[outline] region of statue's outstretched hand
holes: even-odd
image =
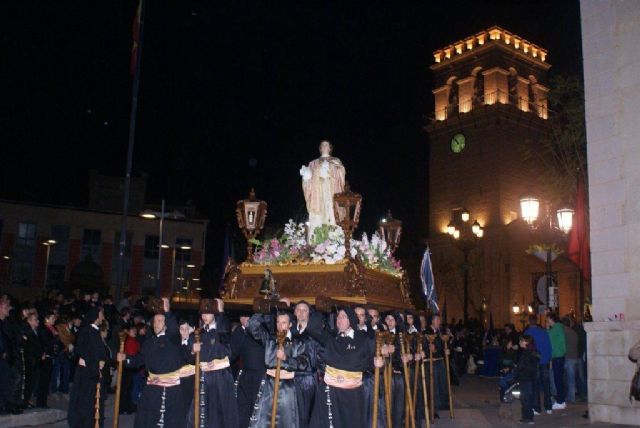
[[[307,181],[307,180],[311,179],[312,175],[312,173],[309,167],[303,165],[300,170],[300,175],[302,176],[303,180]]]

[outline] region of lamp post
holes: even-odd
[[[236,210],[238,226],[242,231],[247,241],[247,262],[253,262],[253,245],[251,241],[260,233],[264,226],[268,206],[266,202],[256,198],[254,189],[252,188],[247,199],[238,200]]]
[[[468,321],[469,285],[469,254],[471,250],[477,247],[479,241],[484,235],[484,230],[477,219],[469,226],[470,212],[466,209],[461,209],[459,217],[453,217],[447,227],[446,232],[451,238],[453,242],[463,253],[463,318],[465,325]]]
[[[345,253],[348,259],[351,260],[350,243],[353,232],[358,225],[361,211],[362,197],[360,194],[352,192],[347,181],[343,192],[334,194],[333,201],[334,216],[336,220],[336,224],[342,228],[345,236]]]
[[[51,247],[57,244],[57,241],[52,239],[48,239],[48,240],[42,242],[42,244],[46,246],[46,258],[44,274],[44,289],[47,290],[48,288],[47,284],[48,274],[48,268],[49,264],[50,254]]]
[[[560,235],[562,239],[571,230],[574,210],[567,208],[561,208],[556,211],[557,223],[555,223],[551,212],[551,204],[546,204],[546,216],[540,219],[540,200],[534,196],[528,195],[520,199],[521,211],[521,215],[523,219],[533,231],[538,231],[542,236],[543,240],[547,241],[546,246],[545,265],[545,269],[547,300],[546,304],[548,308],[552,307],[556,309],[558,305],[557,301],[550,302],[550,291],[553,285],[552,278],[552,263],[554,259],[552,252],[552,246],[555,236]]]
[[[159,212],[148,209],[140,213],[140,217],[147,219],[159,219],[159,237],[158,258],[155,293],[156,297],[160,297],[161,289],[161,271],[162,249],[166,247],[163,246],[164,218],[185,219],[185,215],[175,210],[171,213],[165,213],[165,202],[164,198],[161,202],[161,209]]]
[[[393,218],[390,209],[386,216],[378,222],[378,226],[379,232],[381,236],[385,241],[393,254],[399,246],[402,230],[402,221]]]

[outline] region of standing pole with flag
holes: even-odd
[[[431,253],[429,247],[427,247],[424,253],[420,270],[420,277],[422,285],[422,289],[426,304],[426,309],[431,311],[435,314],[439,313],[440,311],[437,301],[437,292],[435,286],[431,260],[430,257]]]
[[[120,301],[124,282],[124,265],[126,249],[126,238],[127,218],[129,209],[130,187],[134,145],[138,101],[138,97],[140,76],[140,68],[143,38],[143,33],[145,10],[145,0],[139,0],[136,16],[133,25],[133,41],[130,71],[133,77],[131,106],[125,179],[124,184],[123,209],[122,215],[119,248],[118,273],[118,279],[116,287],[116,301]]]

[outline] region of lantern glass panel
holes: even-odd
[[[536,221],[539,215],[539,209],[540,203],[538,199],[533,197],[526,197],[521,199],[520,203],[521,207],[521,214],[523,219],[529,224],[531,224]]]
[[[564,208],[566,209],[561,209],[557,211],[558,224],[560,229],[565,233],[568,233],[572,227],[574,211],[571,209]]]

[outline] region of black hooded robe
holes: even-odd
[[[160,386],[147,383],[144,387],[135,418],[134,427],[138,428],[163,427],[167,428],[178,427],[184,424],[185,416],[185,407],[183,403],[183,392],[179,384],[174,386]],[[158,335],[152,335],[146,339],[140,352],[136,355],[127,359],[127,367],[139,367],[144,365],[149,373],[155,375],[162,375],[178,371],[184,365],[183,352],[180,345],[180,336],[178,326],[175,317],[172,313],[165,313],[166,331]]]
[[[374,353],[374,346],[365,333],[357,330],[357,319],[352,309],[348,308],[340,308],[348,314],[353,334],[353,338],[341,335],[333,336],[322,328],[322,319],[321,314],[315,313],[311,315],[307,328],[309,334],[317,340],[324,348],[323,359],[327,367],[353,372],[362,372],[366,370],[369,360],[373,359]],[[311,428],[327,428],[331,426],[337,428],[352,428],[365,426],[364,396],[364,389],[362,385],[352,389],[346,389],[330,386],[322,379],[318,385],[313,413],[310,424]]]
[[[85,317],[85,324],[78,333],[75,350],[77,356],[85,362],[84,366],[79,364],[76,368],[70,395],[67,419],[70,428],[95,428],[95,409],[97,385],[100,384],[99,413],[99,426],[103,427],[104,417],[104,406],[106,394],[105,383],[98,365],[100,361],[107,361],[108,355],[98,328],[93,323],[97,320],[100,308],[92,308]]]

